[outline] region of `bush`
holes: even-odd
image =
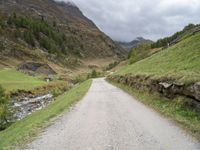
[[[52,92],[54,97],[56,97],[62,94],[63,92],[61,89],[57,88],[55,88]]]
[[[80,83],[81,83],[87,80],[86,76],[84,75],[79,75],[75,77],[74,82],[75,84]]]
[[[92,78],[102,77],[103,75],[103,73],[99,72],[95,71],[97,70],[92,70],[92,72],[88,74],[87,78],[89,79]]]
[[[9,124],[7,118],[9,113],[8,108],[8,98],[5,93],[4,89],[0,86],[0,130],[1,130],[5,129],[8,125]]]
[[[97,73],[96,70],[92,70],[91,76],[92,78],[96,78],[97,77]]]
[[[110,70],[117,66],[120,62],[119,61],[115,61],[115,62],[109,64],[106,68],[106,70]]]

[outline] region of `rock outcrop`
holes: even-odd
[[[24,72],[31,72],[41,74],[50,75],[54,75],[57,73],[47,64],[45,64],[33,62],[27,62],[29,63],[24,63],[18,66],[17,70]]]

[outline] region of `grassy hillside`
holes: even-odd
[[[137,46],[130,51],[129,55],[128,59],[129,57],[129,61],[131,65],[132,64],[149,56],[150,56],[151,52],[150,54],[151,44],[149,43],[144,42],[137,45]]]
[[[136,75],[150,75],[156,77],[172,77],[184,82],[190,82],[199,81],[200,79],[200,33],[197,34],[192,36],[171,47],[153,55],[152,56],[140,61],[126,67],[125,67],[116,73],[117,74],[126,74],[130,73]]]
[[[8,92],[11,91],[19,89],[32,89],[36,87],[45,85],[46,83],[46,82],[39,79],[35,77],[29,76],[20,72],[17,71],[13,69],[2,69],[4,70],[0,70],[0,85],[2,85]]]
[[[17,146],[22,144],[28,140],[36,134],[39,128],[43,127],[45,123],[46,123],[52,118],[59,114],[63,111],[82,98],[88,90],[91,84],[91,80],[89,80],[60,96],[56,98],[56,101],[52,103],[47,107],[34,113],[22,120],[17,122],[9,127],[9,128],[1,132],[0,133],[0,149],[15,149],[16,144]]]
[[[177,43],[186,38],[200,31],[200,26],[199,24],[195,25],[194,24],[190,24],[186,26],[181,31],[177,32],[174,34],[172,36],[161,39],[160,39],[156,42],[151,45],[152,48],[167,47],[168,45],[172,45]]]

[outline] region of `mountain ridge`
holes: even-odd
[[[2,16],[0,20],[2,26],[0,26],[2,33],[0,37],[2,44],[5,48],[0,52],[2,59],[8,60],[12,58],[17,59],[17,64],[26,61],[40,61],[45,62],[52,61],[59,65],[70,66],[71,63],[74,66],[80,66],[82,63],[82,59],[91,58],[103,59],[105,58],[110,58],[114,59],[109,62],[115,60],[125,56],[125,51],[121,47],[117,45],[106,35],[101,31],[98,28],[92,21],[83,15],[83,14],[77,6],[62,2],[56,2],[52,0],[36,0],[32,1],[28,0],[9,0],[0,2],[1,8],[0,15]],[[49,53],[49,43],[51,48],[53,43],[53,51],[57,52],[54,54]],[[41,39],[45,42],[47,42],[45,47],[43,42],[41,45]],[[43,56],[39,59],[37,59],[38,56]],[[36,44],[30,44],[31,41]],[[66,40],[58,40],[62,38]],[[17,35],[22,34],[22,37]],[[21,56],[17,53],[20,53],[22,57],[18,57]],[[40,25],[38,28],[38,24]],[[24,34],[28,33],[28,35]]]
[[[116,41],[114,42],[118,44],[129,52],[129,51],[137,46],[138,46],[138,44],[145,42],[149,43],[153,43],[153,41],[148,39],[146,39],[142,37],[138,37],[133,40],[129,42],[124,42],[126,41],[122,42],[124,41]]]

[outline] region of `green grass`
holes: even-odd
[[[40,128],[45,126],[46,123],[52,118],[56,116],[68,108],[73,104],[82,98],[88,90],[92,82],[92,80],[87,80],[71,90],[62,95],[58,97],[57,97],[56,101],[52,103],[47,107],[41,110],[34,113],[22,120],[17,122],[4,131],[0,132],[0,149],[3,148],[8,149],[12,149],[16,146],[18,146],[22,145],[28,141],[31,137],[35,136]]]
[[[184,128],[191,133],[199,140],[200,140],[200,115],[196,112],[195,111],[190,109],[185,106],[185,99],[181,97],[177,97],[176,99],[170,100],[166,98],[158,96],[159,95],[152,95],[145,91],[141,91],[122,84],[111,82],[113,84],[127,92],[146,105],[149,106],[155,110],[159,112],[165,116],[170,118],[174,120],[176,122],[182,127]]]
[[[129,55],[129,63],[132,64],[136,62],[141,60],[150,56],[151,43],[145,42],[140,43],[137,47],[136,47],[132,49]]]
[[[2,69],[4,70],[0,70],[0,83],[6,91],[13,91],[19,89],[27,90],[32,89],[36,87],[45,85],[46,83],[46,82],[39,79],[35,77],[30,76],[17,71],[13,69]]]
[[[189,82],[187,83],[195,82],[200,80],[200,33],[190,37],[171,47],[151,56],[145,59],[128,66],[123,68],[114,74],[118,75],[118,74],[122,75],[130,73],[134,75],[149,75],[153,76],[157,78],[164,77],[173,77],[182,82]]]

